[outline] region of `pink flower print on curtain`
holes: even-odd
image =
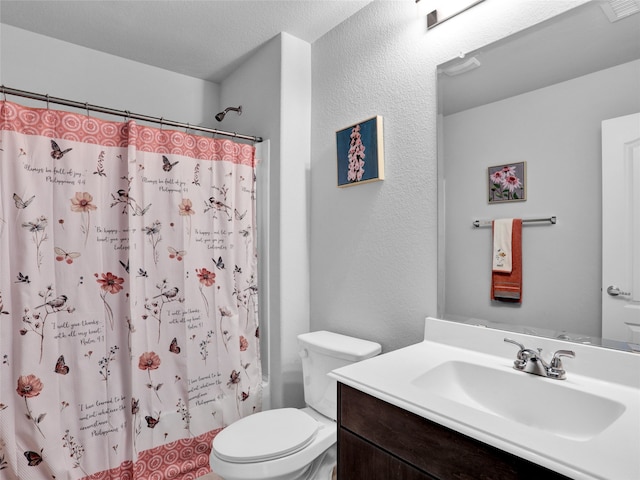
[[[44,419],[46,413],[44,413],[37,415],[33,413],[29,406],[28,399],[38,396],[41,392],[44,386],[40,379],[32,374],[28,375],[19,377],[17,383],[17,388],[16,390],[19,395],[24,398],[27,413],[26,414],[26,418],[32,421],[40,434],[41,434],[44,439],[45,437],[39,425]]]
[[[146,387],[152,390],[155,394],[157,398],[161,401],[158,392],[163,384],[161,383],[154,385],[151,379],[151,370],[156,370],[160,367],[161,361],[159,356],[155,352],[151,351],[152,352],[146,352],[141,355],[139,359],[138,368],[142,370],[146,370],[148,374],[149,379],[149,383],[146,384]]]
[[[123,289],[122,283],[124,283],[125,279],[112,274],[111,272],[100,274],[94,274],[101,289],[100,294],[101,299],[104,305],[105,315],[108,320],[112,331],[114,327],[114,314],[112,309],[106,299],[106,295],[109,294],[115,295]]]
[[[188,233],[189,243],[191,239],[191,216],[196,213],[193,207],[191,200],[187,198],[184,198],[179,205],[179,215],[185,217],[188,224],[187,231]]]
[[[74,198],[71,198],[71,211],[80,213],[83,216],[81,230],[84,235],[84,243],[86,247],[90,231],[90,212],[96,210],[98,207],[91,203],[93,199],[92,195],[87,192],[76,192]]]
[[[3,478],[87,480],[197,478],[209,472],[208,454],[213,436],[233,421],[260,409],[261,378],[258,331],[254,147],[249,145],[126,123],[110,122],[76,113],[22,107],[10,102],[0,102],[0,259],[0,353],[3,358],[0,391],[9,393],[2,397],[0,414],[13,420],[0,423],[0,466]]]
[[[207,315],[209,314],[209,306],[207,298],[203,291],[203,287],[211,287],[215,282],[216,273],[210,271],[205,268],[196,269],[197,276],[200,283],[199,288],[205,307]]]

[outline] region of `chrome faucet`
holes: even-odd
[[[505,342],[514,344],[519,347],[516,360],[514,362],[513,368],[520,371],[558,380],[562,380],[566,378],[566,372],[563,367],[561,357],[575,358],[575,352],[568,350],[559,350],[554,353],[551,361],[548,364],[542,357],[542,349],[537,349],[537,351],[527,348],[522,344],[510,338],[504,338]]]

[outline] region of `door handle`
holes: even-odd
[[[625,292],[620,290],[617,286],[612,285],[607,288],[607,294],[614,297],[620,295],[626,296],[630,296],[632,292]]]

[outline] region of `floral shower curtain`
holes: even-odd
[[[75,113],[23,107],[7,101],[0,103],[0,367],[0,479],[192,479],[208,472],[211,440],[222,427],[260,408],[261,378],[258,344],[254,146],[127,123],[110,122]]]

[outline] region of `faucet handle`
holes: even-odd
[[[504,342],[511,343],[519,347],[521,351],[525,350],[526,348],[524,345],[512,339],[504,337]]]
[[[526,365],[526,361],[524,357],[524,351],[527,349],[524,345],[512,339],[504,337],[504,342],[513,344],[519,347],[519,350],[517,354],[517,358],[514,362],[514,368],[518,370],[522,370]]]
[[[564,379],[566,372],[563,367],[561,357],[575,358],[575,352],[568,350],[559,350],[554,353],[553,357],[549,366],[548,375],[551,377],[558,379]]]
[[[550,366],[553,368],[562,368],[562,364],[561,357],[575,358],[575,352],[570,350],[559,350],[554,353]]]

